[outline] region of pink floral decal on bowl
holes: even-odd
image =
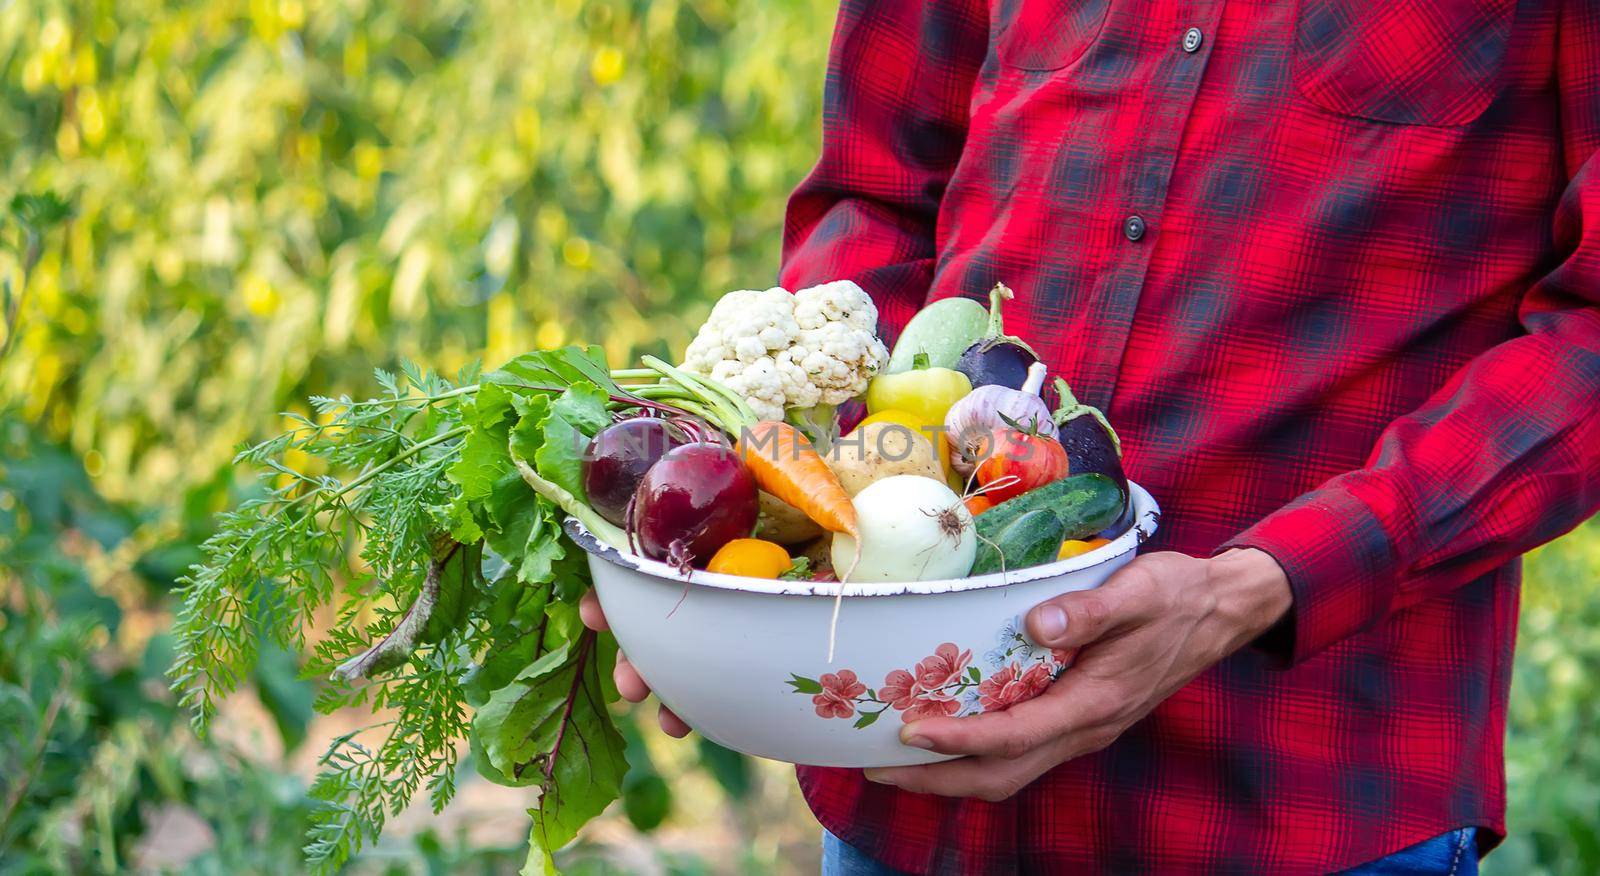
[[[866,686],[858,681],[854,672],[849,670],[843,670],[837,674],[831,673],[823,674],[819,680],[820,692],[813,696],[813,701],[817,715],[826,718],[847,718],[853,716],[855,700],[867,691]]]
[[[891,670],[876,689],[868,687],[853,670],[843,669],[813,678],[792,674],[787,682],[796,694],[809,695],[818,718],[855,719],[854,728],[868,727],[886,712],[899,712],[903,723],[931,717],[962,716],[988,711],[1001,711],[1043,693],[1064,668],[1071,665],[1074,653],[1032,646],[1022,634],[1015,620],[1000,629],[997,646],[982,655],[987,674],[973,662],[973,651],[948,642],[938,645],[932,653],[908,668]]]

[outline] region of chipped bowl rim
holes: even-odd
[[[1079,556],[1012,572],[1001,572],[964,578],[908,582],[854,583],[842,585],[845,598],[954,593],[988,589],[1059,577],[1108,562],[1134,551],[1155,532],[1161,512],[1153,497],[1139,485],[1129,481],[1131,525],[1109,543]],[[764,579],[694,570],[686,578],[671,565],[620,551],[599,541],[580,521],[570,517],[565,520],[565,530],[589,554],[616,565],[681,586],[686,584],[764,595],[834,597],[840,595],[841,585],[837,582],[802,580]]]

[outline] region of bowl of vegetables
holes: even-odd
[[[808,578],[768,579],[693,570],[686,577],[673,565],[607,546],[575,519],[567,521],[568,534],[586,550],[595,588],[620,646],[660,700],[706,737],[740,752],[799,764],[845,767],[891,766],[934,762],[945,756],[901,745],[898,735],[901,724],[923,717],[972,714],[1006,708],[1037,695],[1070,663],[1071,655],[1036,646],[1023,629],[1022,618],[1031,606],[1061,593],[1095,588],[1133,557],[1140,543],[1155,531],[1159,508],[1143,488],[1129,485],[1131,522],[1103,543],[1083,553],[1029,568],[934,580],[848,584]],[[1035,503],[1057,502],[1063,513],[1081,519],[1096,512],[1086,505],[1107,501],[1106,483],[1081,484],[1034,497]],[[923,512],[912,497],[900,511],[909,517]],[[828,656],[830,627],[838,601],[832,661]]]
[[[740,752],[812,765],[875,766],[929,762],[940,756],[900,745],[897,725],[923,717],[968,715],[1004,709],[1041,693],[1073,657],[1029,642],[1020,620],[1031,606],[1059,593],[1096,587],[1128,560],[1156,526],[1156,502],[1123,475],[1116,433],[1097,410],[1080,405],[1060,379],[1053,412],[1042,398],[1047,369],[1024,341],[1004,334],[1000,311],[1011,290],[996,286],[989,311],[970,301],[930,305],[904,332],[893,356],[876,337],[872,301],[851,282],[798,291],[735,292],[723,297],[678,366],[647,355],[640,369],[607,372],[604,409],[565,393],[530,436],[511,430],[511,459],[524,484],[567,513],[566,535],[586,552],[589,574],[623,651],[664,702],[704,735]],[[837,403],[863,397],[870,415],[846,435],[835,434]]]
[[[957,297],[930,302],[902,330],[892,352],[878,335],[878,310],[860,286],[843,280],[798,290],[738,290],[723,296],[675,364],[654,357],[614,364],[597,345],[525,351],[485,373],[471,366],[453,380],[411,365],[376,375],[384,391],[373,398],[314,396],[315,418],[288,414],[288,430],[243,450],[238,461],[258,468],[261,489],[224,516],[182,585],[172,676],[181,701],[202,727],[249,672],[262,640],[296,644],[313,615],[334,621],[306,664],[330,676],[319,708],[363,704],[385,710],[381,740],[347,735],[332,742],[318,784],[340,812],[397,811],[424,784],[445,799],[464,739],[480,775],[508,787],[537,787],[531,851],[543,861],[621,792],[625,744],[607,705],[609,641],[580,624],[575,604],[593,582],[622,647],[666,702],[708,736],[744,752],[803,763],[862,766],[918,763],[934,757],[899,745],[896,731],[910,718],[1001,710],[1039,694],[1073,657],[1029,643],[1019,620],[1040,599],[1102,583],[1156,527],[1156,502],[1124,476],[1118,436],[1100,411],[1080,403],[1049,369],[1022,339],[1005,334],[1001,311],[1012,292],[997,284],[988,303]],[[845,402],[864,402],[868,416],[853,425],[838,410]]]

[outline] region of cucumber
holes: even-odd
[[[988,310],[977,301],[960,297],[941,299],[926,306],[913,317],[902,332],[894,348],[885,372],[891,374],[913,370],[915,354],[926,353],[929,357],[929,367],[953,368],[963,352],[982,337],[989,321]]]
[[[979,537],[971,576],[1002,571],[1013,571],[1043,564],[1056,558],[1064,538],[1065,524],[1050,510],[1040,509],[1025,513],[1011,522],[993,538]]]
[[[1035,489],[993,507],[975,516],[976,532],[981,538],[995,539],[1004,529],[1023,515],[1036,510],[1049,510],[1060,520],[1064,527],[1063,539],[1080,539],[1093,536],[1115,523],[1123,512],[1127,500],[1116,482],[1102,474],[1088,473],[1070,476]]]

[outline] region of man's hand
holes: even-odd
[[[1169,551],[1136,558],[1096,590],[1065,594],[1036,606],[1027,617],[1028,634],[1040,645],[1060,649],[1080,648],[1076,662],[1042,695],[1001,712],[962,718],[931,718],[904,725],[900,738],[907,745],[971,757],[931,765],[867,770],[868,779],[916,792],[999,801],[1011,796],[1056,765],[1102,748],[1199,674],[1266,631],[1288,611],[1292,600],[1288,581],[1276,562],[1263,551],[1231,550],[1208,561]]]
[[[613,675],[614,680],[621,696],[631,702],[642,702],[651,691],[642,678],[627,660],[625,655],[618,653]],[[581,599],[579,607],[580,617],[586,626],[598,632],[609,629],[604,613],[592,588]],[[692,729],[664,705],[658,713],[658,721],[663,731],[674,737],[682,738]]]

